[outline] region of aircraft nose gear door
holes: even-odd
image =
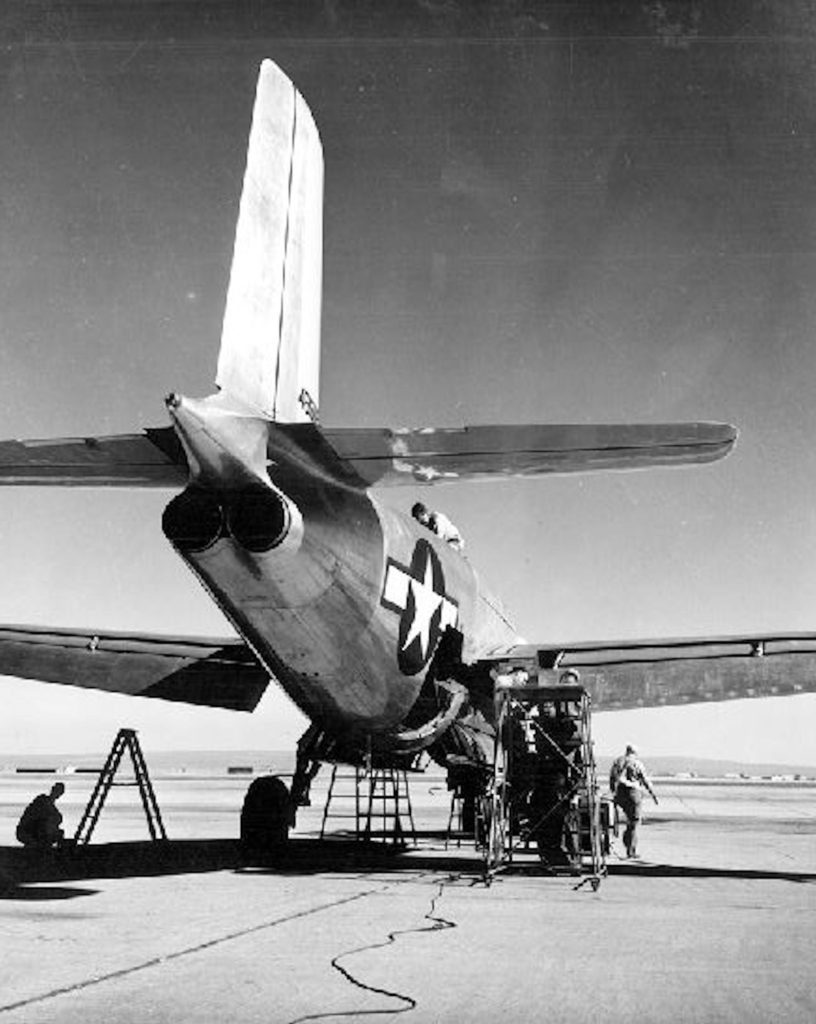
[[[496,683],[495,696],[497,726],[493,776],[487,797],[488,824],[484,852],[486,881],[513,861],[515,854],[534,849],[547,872],[587,875],[595,890],[606,870],[606,854],[609,848],[609,807],[599,794],[591,733],[590,698],[580,685],[540,685],[502,681]]]

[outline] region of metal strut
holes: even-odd
[[[90,840],[110,789],[113,785],[138,787],[150,834],[152,840],[168,840],[142,751],[135,730],[122,727],[117,734],[104,766],[100,772],[94,789],[77,828],[73,842],[78,845],[87,844]],[[118,782],[113,781],[126,749],[130,753],[134,774],[134,781]]]

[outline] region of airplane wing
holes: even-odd
[[[351,466],[367,485],[392,485],[441,482],[462,479],[522,476],[650,467],[711,462],[724,456],[733,448],[738,432],[732,425],[716,423],[674,423],[668,424],[616,425],[511,425],[395,430],[386,429],[322,428],[324,437],[344,463]]]
[[[228,709],[250,711],[255,708],[270,678],[246,645],[238,640],[209,640],[123,633],[68,630],[26,626],[0,626],[0,675],[9,676]]]
[[[607,642],[521,647],[512,649],[512,660],[533,658],[539,669],[539,680],[556,683],[565,669],[574,668],[579,672],[581,684],[590,692],[594,710],[616,710],[798,694],[816,691],[816,634],[784,634],[767,636],[653,641],[629,641],[617,644]]]

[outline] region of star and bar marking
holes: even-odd
[[[400,614],[397,657],[399,668],[404,675],[414,675],[420,672],[428,662],[441,635],[448,626],[455,626],[458,618],[458,605],[446,594],[442,566],[436,553],[427,541],[419,540],[414,549],[410,567],[405,567],[393,559],[388,560],[381,602],[384,606]]]

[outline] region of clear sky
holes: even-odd
[[[441,486],[424,495],[460,525],[472,560],[530,641],[546,642],[816,630],[816,408],[816,289],[816,29],[806,4],[686,4],[674,24],[659,14],[660,5],[551,5],[495,4],[493,20],[457,14],[457,5],[419,5],[403,18],[346,16],[346,3],[303,5],[310,15],[273,25],[257,10],[206,24],[182,1],[156,20],[142,5],[116,5],[116,16],[80,3],[63,19],[9,15],[0,60],[0,437],[104,435],[167,423],[162,398],[170,390],[201,396],[211,391],[257,65],[268,55],[293,78],[314,111],[326,154],[322,417],[330,425],[411,426],[493,422],[617,422],[716,419],[740,426],[740,446],[726,461],[704,468]],[[160,515],[169,493],[0,490],[0,621],[227,636],[229,627],[161,536]],[[273,688],[252,717],[4,680],[0,752],[104,749],[120,724],[138,727],[147,748],[279,748],[293,744],[304,724],[285,696]],[[647,752],[815,763],[816,696],[597,716],[596,740],[604,753],[631,739]],[[386,500],[408,507],[420,491],[390,491]]]

